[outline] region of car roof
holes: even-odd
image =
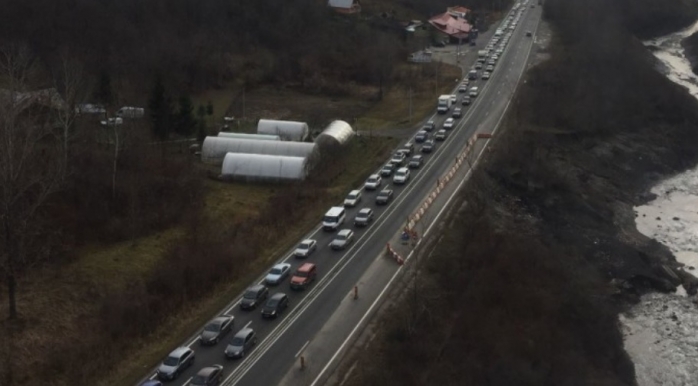
[[[186,347],[179,347],[177,348],[171,352],[169,356],[178,357],[180,357],[186,353],[192,351],[190,348]]]
[[[338,232],[338,235],[347,235],[351,233],[352,231],[349,229],[343,229]]]
[[[196,374],[203,377],[207,377],[211,375],[214,371],[219,370],[219,368],[215,367],[207,367],[203,368]]]
[[[424,157],[423,155],[416,155],[411,158],[415,159],[420,159]]]
[[[261,284],[257,284],[257,285],[250,286],[248,289],[248,291],[253,291],[257,292],[262,290],[267,287]],[[226,319],[229,317],[222,316],[217,318],[215,319]]]
[[[363,208],[358,212],[363,214],[371,212],[371,209],[369,208]]]
[[[344,209],[343,207],[334,207],[330,208],[326,214],[326,215],[333,216],[338,216],[342,211],[343,213]]]
[[[309,270],[315,267],[315,264],[309,263],[303,263],[298,269],[298,271],[304,272]]]
[[[303,243],[307,243],[305,242],[310,243],[315,242],[315,240],[313,239],[306,239],[302,241],[301,244]]]
[[[362,191],[358,190],[353,190],[349,193],[350,195],[354,194],[358,194]]]
[[[378,193],[380,194],[388,193],[392,193],[392,190],[388,189],[384,189],[380,192]]]
[[[403,168],[398,169],[398,172],[409,172],[409,169],[405,167],[401,167]]]
[[[368,177],[371,178],[380,178],[380,175],[378,174],[372,174]]]
[[[278,300],[279,300],[287,296],[285,293],[278,292],[271,296],[270,301],[271,299]]]
[[[235,337],[243,337],[247,336],[250,332],[254,332],[253,331],[251,328],[247,327],[244,328],[243,328],[235,334]]]
[[[277,268],[290,267],[290,264],[286,263],[278,263],[280,264],[276,264],[272,267],[274,268]]]

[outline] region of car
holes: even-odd
[[[261,313],[263,318],[275,318],[283,312],[288,306],[289,300],[287,295],[279,292],[280,293],[276,293],[269,298],[263,307]]]
[[[257,342],[257,337],[255,331],[250,328],[243,328],[235,334],[235,335],[231,340],[225,350],[226,357],[231,358],[241,358],[245,356]]]
[[[486,71],[491,72],[494,70],[494,66],[490,65],[491,66],[487,66]]]
[[[240,302],[240,308],[243,310],[249,310],[253,309],[263,302],[268,296],[269,291],[267,287],[262,284],[258,284],[250,287],[246,290]]]
[[[424,153],[431,153],[433,150],[435,143],[434,145],[434,140],[433,140],[429,139],[431,140],[426,141],[422,147],[421,148],[421,152]]]
[[[407,168],[402,168],[398,169],[393,177],[393,183],[398,184],[404,184],[409,180],[410,176],[410,170]]]
[[[297,247],[293,253],[294,256],[300,258],[304,258],[309,256],[316,250],[317,246],[317,241],[313,239],[304,239]]]
[[[451,101],[451,103],[454,104],[457,102],[457,95],[453,94],[450,95]]]
[[[454,108],[452,115],[453,118],[460,118],[462,115],[462,109],[460,108]]]
[[[429,133],[427,131],[421,130],[415,135],[415,142],[417,143],[421,143],[425,142],[428,138],[429,137]]]
[[[215,364],[215,365],[203,368],[191,379],[190,385],[195,386],[216,386],[222,383],[223,377],[223,366]]]
[[[483,64],[481,62],[477,62],[474,67],[477,71],[478,70],[483,68]]]
[[[224,315],[215,318],[206,324],[199,336],[199,343],[202,345],[216,345],[224,335],[231,331],[234,324],[234,316]]]
[[[387,177],[391,176],[395,168],[395,165],[391,163],[387,163],[389,164],[384,165],[380,172],[381,176],[386,177]]]
[[[450,118],[446,119],[443,125],[443,128],[446,129],[451,129],[453,128],[455,124],[455,120],[453,118]]]
[[[378,174],[371,174],[365,183],[363,187],[367,190],[374,190],[378,188],[382,183],[382,179],[380,175]]]
[[[443,141],[446,139],[447,135],[447,134],[446,130],[442,129],[441,129],[434,136],[437,141]]]
[[[385,205],[389,203],[393,196],[393,191],[389,189],[383,189],[376,197],[375,201],[377,205]]]
[[[491,67],[493,68],[496,63],[496,61],[494,60],[489,60],[487,63],[487,67],[485,67],[485,70],[487,70],[487,68]]]
[[[408,167],[412,169],[416,169],[420,167],[423,164],[424,160],[424,156],[420,155],[414,155],[408,164]]]
[[[163,386],[163,384],[161,381],[157,380],[147,380],[140,384],[140,386]]]
[[[344,203],[343,203],[345,207],[353,207],[357,205],[361,200],[362,198],[361,191],[359,190],[352,190],[347,196],[344,201]]]
[[[403,152],[398,151],[398,152],[395,153],[391,159],[391,162],[397,165],[401,165],[405,162],[406,156]]]
[[[414,145],[411,141],[406,143],[405,143],[402,148],[397,151],[404,153],[406,157],[411,155],[414,150]]]
[[[356,227],[366,226],[373,220],[374,214],[372,209],[370,208],[362,208],[357,214],[354,220],[354,223]]]
[[[479,91],[478,87],[473,87],[470,89],[469,96],[472,98],[474,98],[478,96]]]
[[[193,364],[195,359],[194,351],[188,347],[179,347],[171,352],[165,359],[157,369],[157,375],[160,380],[167,381],[176,379],[182,372]]]
[[[119,117],[115,117],[113,118],[109,118],[105,120],[100,121],[101,126],[115,126],[122,125],[123,123],[123,118]]]
[[[466,106],[471,104],[471,98],[468,96],[464,96],[461,102],[462,105]]]
[[[287,263],[282,263],[274,265],[265,278],[265,282],[270,285],[277,285],[285,279],[289,274],[290,269],[291,265]]]
[[[490,72],[485,71],[482,76],[483,81],[484,80],[488,80],[490,77]]]
[[[336,237],[332,240],[330,244],[330,248],[334,250],[342,250],[352,243],[354,239],[354,232],[349,229],[343,229],[337,233]]]
[[[435,122],[434,120],[430,120],[422,126],[422,130],[424,130],[428,132],[432,131],[435,127]]]
[[[291,289],[298,290],[304,289],[314,281],[316,277],[316,265],[311,263],[305,263],[299,267],[294,274],[291,279],[290,284]]]
[[[526,37],[530,37],[532,36],[532,32],[530,31],[526,31]]]
[[[467,92],[467,86],[463,85],[465,86],[460,86],[458,90],[459,93],[463,93]]]

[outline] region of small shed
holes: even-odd
[[[223,179],[228,179],[248,181],[283,182],[287,182],[304,180],[307,175],[306,159],[301,157],[292,157],[273,155],[247,154],[239,153],[227,153],[223,161],[221,174]]]
[[[323,130],[323,132],[317,137],[315,142],[321,145],[330,142],[340,145],[344,145],[349,142],[355,133],[351,126],[347,122],[340,120],[332,121],[329,126]]]
[[[288,121],[274,120],[260,119],[257,126],[257,133],[260,134],[280,136],[283,141],[303,141],[308,137],[309,133],[308,125],[304,122]]]
[[[313,158],[316,151],[316,144],[312,143],[279,141],[274,141],[254,139],[246,139],[219,137],[212,137],[210,136],[205,138],[202,148],[202,161],[206,163],[217,164],[221,164],[227,153],[241,153],[252,154],[275,155],[291,157]]]
[[[277,141],[281,140],[280,136],[276,135],[252,134],[243,133],[227,132],[219,132],[218,137],[232,138],[245,139],[268,140]]]

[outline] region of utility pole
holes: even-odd
[[[409,121],[411,124],[412,120],[412,87],[410,87],[409,92]]]

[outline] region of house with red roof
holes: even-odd
[[[456,17],[458,17],[464,19],[468,16],[467,15],[471,13],[471,10],[465,7],[461,6],[454,6],[452,7],[448,7],[446,12]]]
[[[454,15],[450,12],[447,12],[433,17],[429,19],[429,23],[440,32],[454,39],[460,39],[464,40],[468,39],[469,34],[473,27],[468,23],[466,19]]]

